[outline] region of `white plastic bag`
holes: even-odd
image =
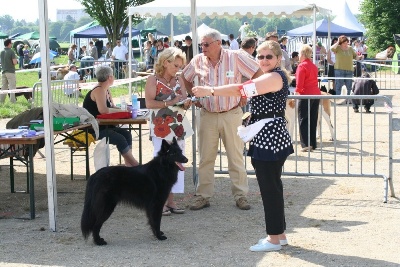
[[[265,124],[275,119],[271,118],[267,118],[269,119],[263,119],[247,126],[240,125],[237,129],[238,129],[237,133],[240,138],[245,142],[248,142],[253,139],[254,136],[263,128]]]
[[[96,171],[104,167],[105,167],[109,166],[110,162],[110,151],[109,144],[107,141],[106,137],[102,138],[97,144],[93,153],[93,157],[95,169]]]

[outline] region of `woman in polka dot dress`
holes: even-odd
[[[267,121],[263,127],[250,142],[248,156],[250,156],[252,164],[255,170],[263,202],[265,216],[267,237],[259,240],[258,243],[250,247],[250,251],[276,251],[281,249],[281,247],[288,244],[285,233],[286,225],[284,210],[283,188],[281,178],[282,168],[288,156],[294,152],[291,139],[287,130],[284,114],[288,92],[289,75],[279,67],[282,56],[282,51],[279,44],[274,41],[266,41],[257,48],[257,57],[261,69],[263,70],[264,74],[258,78],[243,84],[233,84],[215,87],[198,86],[192,89],[193,93],[198,97],[203,97],[213,95],[228,96],[249,95],[244,92],[252,92],[253,95],[250,101],[251,114],[250,125],[265,118]]]

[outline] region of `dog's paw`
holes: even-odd
[[[97,240],[94,240],[95,244],[100,246],[107,245],[107,242],[102,238],[101,238]]]

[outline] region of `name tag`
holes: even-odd
[[[234,72],[232,71],[227,71],[226,73],[226,77],[233,78],[234,76]]]

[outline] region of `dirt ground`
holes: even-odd
[[[36,219],[29,221],[29,195],[25,193],[10,193],[8,160],[0,160],[0,260],[0,266],[219,266],[400,266],[400,251],[398,247],[400,236],[399,220],[400,216],[400,202],[398,198],[389,198],[388,204],[382,202],[382,179],[374,178],[319,177],[283,176],[288,245],[278,252],[260,253],[250,252],[249,247],[266,235],[262,204],[258,186],[255,176],[249,175],[250,190],[248,198],[252,208],[247,211],[238,210],[231,195],[229,175],[216,175],[215,195],[211,200],[211,207],[198,211],[187,210],[186,214],[162,217],[162,230],[169,239],[160,242],[152,235],[143,212],[124,206],[119,206],[103,227],[101,234],[109,244],[103,247],[95,246],[90,238],[86,243],[80,233],[80,218],[82,210],[85,186],[83,158],[74,159],[75,180],[70,180],[69,151],[62,145],[57,145],[55,150],[58,200],[57,232],[49,231],[45,158],[35,155],[35,177]],[[175,195],[179,205],[187,208],[195,192],[191,164],[187,164],[185,179],[185,194]],[[16,166],[16,190],[26,190],[25,167]],[[145,130],[143,162],[147,162],[152,157],[152,147]],[[400,195],[400,186],[395,172],[394,185],[396,195]],[[111,151],[113,165],[118,163],[117,151],[114,147]],[[191,139],[187,139],[186,150],[191,163],[191,149]],[[0,128],[5,128],[6,120],[0,120]],[[92,174],[94,171],[93,158],[90,158]],[[400,149],[396,140],[395,149]],[[91,155],[95,147],[91,145]]]

